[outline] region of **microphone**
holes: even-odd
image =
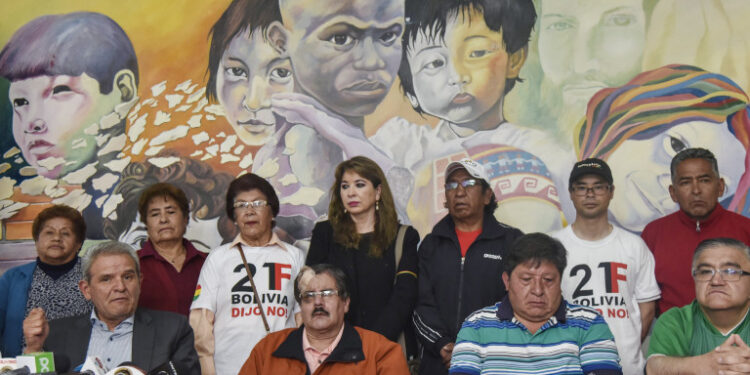
[[[55,366],[54,356],[52,352],[38,352],[36,353],[24,354],[16,357],[18,366],[21,367],[26,365],[31,373],[43,373],[54,372],[56,371]]]
[[[32,374],[28,366],[22,366],[20,367],[6,370],[4,367],[2,371],[0,371],[0,375],[28,375]]]
[[[108,370],[101,359],[95,356],[88,356],[85,361],[80,367],[75,369],[81,373],[91,375],[105,375]]]
[[[165,363],[156,367],[148,372],[146,375],[177,375],[185,372],[178,371],[175,365],[171,360]]]
[[[126,361],[106,373],[105,375],[146,375],[144,370],[140,369],[134,362]]]

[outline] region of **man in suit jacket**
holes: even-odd
[[[24,321],[23,327],[26,346],[24,352],[51,351],[65,363],[56,363],[56,371],[67,372],[73,366],[83,363],[87,357],[98,357],[106,368],[110,369],[129,361],[147,372],[171,360],[180,373],[200,375],[197,353],[194,348],[193,332],[184,316],[173,313],[137,308],[141,278],[138,257],[133,249],[128,245],[113,241],[99,244],[88,251],[83,261],[84,280],[79,281],[79,286],[84,296],[93,302],[94,309],[91,313],[47,322],[42,309],[34,308]]]

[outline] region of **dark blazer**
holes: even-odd
[[[307,265],[329,263],[342,269],[348,278],[348,289],[351,300],[346,319],[351,324],[382,334],[392,341],[396,341],[401,333],[409,324],[417,298],[417,275],[418,265],[417,246],[419,242],[419,236],[416,230],[409,225],[406,230],[400,262],[396,270],[395,248],[396,244],[395,238],[379,259],[368,255],[370,241],[363,238],[358,249],[347,248],[335,242],[333,227],[329,221],[323,221],[315,224],[306,261]]]
[[[200,375],[200,370],[197,353],[194,348],[194,336],[186,317],[175,313],[138,308],[135,314],[133,330],[132,355],[131,362],[147,372],[169,361],[173,362],[180,373]],[[92,328],[91,317],[89,313],[72,317],[50,321],[50,331],[44,345],[44,349],[55,353],[56,357],[63,356],[67,359],[61,361],[65,368],[56,367],[58,373],[68,372],[74,367],[82,364],[85,360]]]

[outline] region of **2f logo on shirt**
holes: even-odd
[[[605,289],[606,293],[619,293],[619,285],[618,281],[627,281],[627,275],[619,270],[627,270],[627,264],[616,262],[603,262],[598,265],[604,272]],[[569,275],[570,277],[574,277],[583,272],[583,276],[574,291],[572,297],[573,300],[582,297],[590,296],[594,294],[593,289],[583,289],[592,277],[592,269],[586,264],[580,264],[571,268]]]
[[[282,279],[291,280],[291,264],[273,263],[264,263],[262,267],[267,268],[268,278],[268,285],[267,290],[282,290]],[[244,264],[238,264],[233,271],[235,273],[241,273],[245,274],[231,289],[231,293],[243,292],[252,293],[253,291],[250,281],[249,276],[246,275]],[[256,273],[256,268],[254,264],[250,263],[248,265],[253,276],[256,284],[261,280],[255,279]]]

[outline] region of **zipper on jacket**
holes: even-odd
[[[700,224],[700,223],[697,219],[696,222],[696,232],[700,232],[701,231]]]
[[[464,270],[465,256],[462,256],[461,259],[459,279],[458,292],[458,297],[457,301],[458,303],[456,317],[456,334],[460,330],[462,322],[461,316],[462,298],[462,293],[464,278]]]

